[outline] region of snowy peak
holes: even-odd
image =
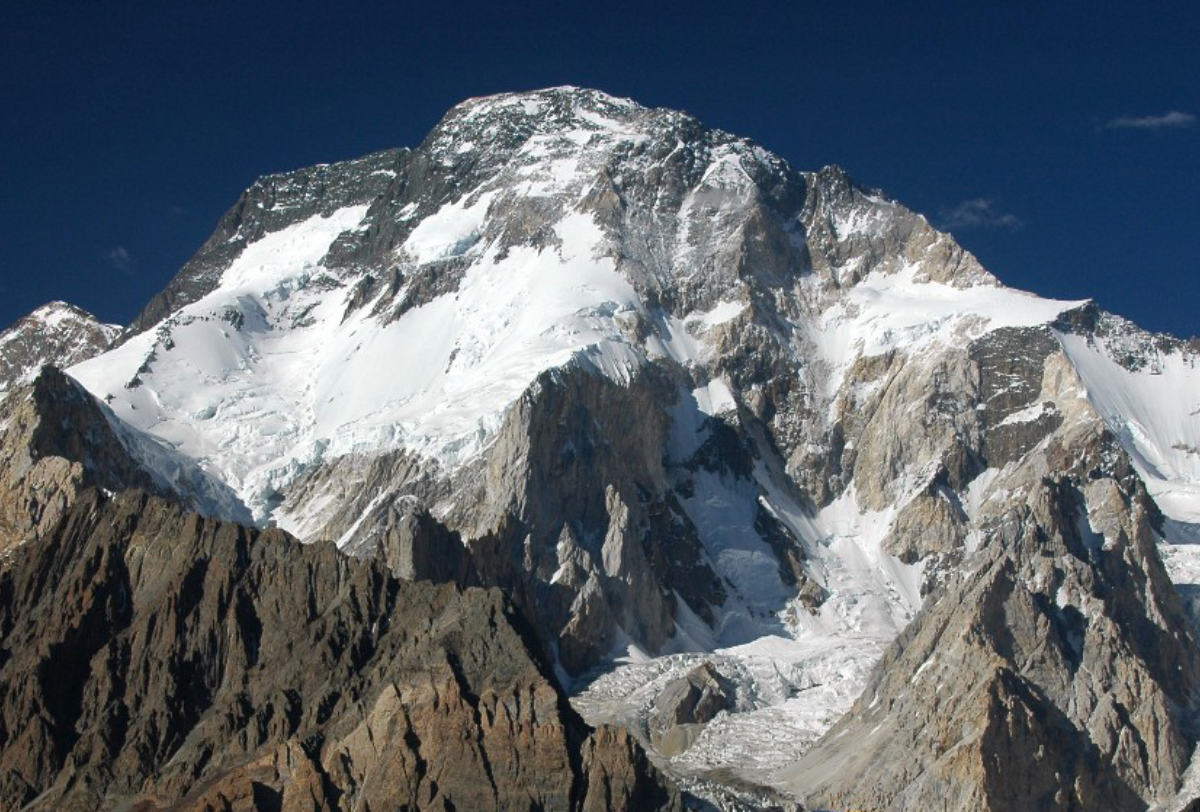
[[[588,124],[602,128],[630,127],[636,120],[651,114],[651,110],[629,99],[615,97],[600,91],[569,86],[562,86],[526,92],[507,93],[469,99],[453,107],[433,131],[426,144],[446,138],[454,139],[464,132],[504,124],[513,132],[523,127],[529,133],[572,129]]]
[[[17,385],[31,382],[43,365],[66,367],[83,361],[105,350],[121,331],[120,326],[104,324],[82,309],[61,301],[54,301],[40,307],[18,321],[0,334],[0,395]]]
[[[889,273],[903,268],[894,258],[925,265],[928,278],[964,287],[995,282],[971,256],[921,218],[876,191],[857,186],[837,166],[804,175],[753,142],[706,126],[683,112],[649,108],[593,90],[565,87],[471,99],[453,108],[416,150],[388,150],[359,159],[267,176],[256,181],[222,219],[214,235],[132,324],[133,334],[147,329],[217,287],[222,272],[249,244],[273,232],[356,204],[370,207],[359,227],[329,246],[325,266],[343,276],[365,276],[352,304],[369,300],[383,286],[398,287],[398,261],[449,263],[449,279],[411,286],[404,308],[422,304],[430,292],[443,292],[454,285],[456,260],[491,245],[500,254],[519,246],[541,247],[555,240],[549,226],[577,209],[591,213],[615,247],[643,241],[641,236],[654,229],[660,242],[632,256],[618,249],[626,273],[640,293],[693,310],[717,306],[723,292],[703,280],[713,274],[795,276],[811,270],[838,287],[852,285],[876,269]],[[769,251],[784,257],[759,259],[754,248],[765,240]],[[796,248],[807,241],[808,257]],[[448,235],[441,245],[430,237]]]
[[[421,146],[262,178],[243,194],[202,249],[144,312],[119,349],[73,372],[122,419],[172,444],[235,489],[260,520],[268,520],[295,478],[337,456],[405,451],[436,462],[446,472],[476,459],[495,437],[506,411],[542,373],[577,361],[619,383],[660,362],[696,371],[701,385],[722,372],[766,413],[785,408],[761,396],[759,351],[779,354],[798,367],[824,367],[834,382],[864,354],[902,349],[988,330],[998,306],[983,293],[957,302],[952,292],[996,284],[970,255],[905,207],[853,182],[836,166],[805,175],[749,140],[706,127],[685,113],[648,108],[592,90],[558,88],[470,100],[452,109]],[[919,302],[934,296],[940,303],[937,324],[928,325]],[[1062,307],[1047,302],[1025,318],[1051,319]],[[742,341],[748,329],[760,351]]]
[[[210,507],[368,556],[398,542],[418,507],[460,535],[489,585],[506,588],[536,620],[567,674],[623,657],[634,670],[615,682],[642,690],[696,649],[720,655],[757,698],[693,751],[698,775],[758,724],[795,724],[803,731],[775,758],[794,759],[848,708],[892,638],[981,551],[1012,548],[1000,533],[1033,504],[1048,534],[1085,550],[1080,567],[1108,549],[1097,507],[1149,552],[1153,530],[1104,488],[1141,488],[1127,455],[1177,529],[1200,524],[1186,509],[1200,492],[1200,390],[1191,355],[1079,303],[1048,300],[1002,286],[967,252],[921,216],[832,167],[804,174],[749,140],[704,126],[691,117],[572,87],[470,100],[453,109],[420,146],[261,179],[244,194],[211,238],[118,346],[69,370],[128,432],[130,452],[169,483],[187,461],[212,480]],[[1065,618],[1048,574],[1029,571],[1026,586],[1047,599],[1028,610]],[[610,684],[622,715],[650,705]],[[1044,493],[1051,478],[1076,478],[1060,497]]]
[[[594,146],[615,142],[639,143],[672,127],[683,130],[702,131],[706,128],[688,114],[671,110],[647,108],[628,99],[614,97],[599,91],[572,87],[559,87],[528,92],[508,93],[467,100],[451,109],[424,141],[419,150],[440,160],[455,160],[455,155],[508,154],[523,147],[531,140],[566,139],[578,146]]]
[[[886,197],[882,191],[857,184],[840,166],[827,166],[819,171],[805,175],[808,191],[801,219],[804,224],[813,270],[835,288],[853,287],[874,271],[891,274],[915,267],[919,279],[965,289],[977,286],[1000,286],[1000,282],[980,265],[975,257],[960,246],[952,237],[933,228],[925,217]]]
[[[1164,535],[1172,542],[1194,544],[1200,537],[1200,341],[1147,332],[1121,317],[1103,311],[1091,301],[1064,313],[1055,322],[1056,333],[1079,373],[1087,397],[1129,454],[1133,464],[1159,508],[1169,520]]]

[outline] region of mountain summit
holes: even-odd
[[[65,302],[55,301],[42,306],[0,333],[0,395],[17,385],[30,382],[46,363],[68,366],[85,360],[108,348],[120,331],[121,327],[101,323],[91,314]]]
[[[824,806],[902,809],[1146,808],[1181,793],[1196,741],[1195,704],[1200,655],[1187,602],[1200,565],[1184,542],[1200,539],[1200,389],[1196,347],[1145,332],[1087,302],[1052,301],[1006,287],[927,219],[833,167],[803,173],[760,146],[677,113],[574,87],[472,99],[453,108],[419,146],[258,179],[223,217],[214,234],[108,351],[70,367],[132,460],[161,493],[217,520],[247,521],[385,565],[394,576],[500,589],[541,649],[528,657],[547,664],[587,721],[625,726],[683,788],[728,808],[789,797]]]

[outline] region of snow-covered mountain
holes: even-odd
[[[94,316],[70,304],[56,301],[40,307],[0,333],[0,395],[17,385],[30,382],[44,365],[49,364],[64,367],[81,362],[108,348],[121,330],[119,326],[100,323]]]
[[[946,233],[835,167],[801,173],[759,146],[676,113],[573,87],[471,100],[453,108],[420,146],[259,179],[115,348],[68,369],[144,447],[193,462],[224,489],[206,511],[281,527],[309,542],[328,538],[355,555],[392,557],[414,521],[436,520],[463,538],[477,581],[504,588],[539,631],[586,718],[628,725],[680,782],[730,805],[739,791],[883,808],[1016,808],[1020,804],[1088,804],[1120,784],[1116,809],[1169,801],[1183,778],[1195,741],[1192,711],[1200,652],[1158,550],[1185,598],[1200,572],[1185,542],[1200,540],[1200,384],[1197,347],[1143,331],[1084,302],[1053,301],[1004,287]],[[724,696],[702,720],[670,702],[698,686]],[[989,725],[1022,702],[1032,719],[1006,739]],[[1030,776],[1005,801],[996,770]],[[1013,743],[1051,748],[1054,756],[1025,763]]]

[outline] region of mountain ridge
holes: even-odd
[[[1166,798],[1180,782],[1192,747],[1191,709],[1163,663],[1195,661],[1192,624],[1159,574],[1143,596],[1109,599],[1164,560],[1180,591],[1200,581],[1200,567],[1183,541],[1196,540],[1200,386],[1195,345],[1146,333],[1087,302],[1054,302],[1007,288],[929,221],[831,167],[802,173],[760,147],[670,110],[652,110],[593,91],[559,88],[469,100],[451,110],[420,146],[260,179],[222,220],[217,231],[113,351],[69,369],[124,426],[190,460],[234,491],[260,524],[274,522],[306,540],[329,539],[356,556],[409,562],[413,522],[437,521],[463,542],[472,576],[505,592],[536,627],[586,719],[626,725],[685,788],[761,784],[821,803],[944,804],[946,808],[1011,808],[1051,796],[1006,797],[987,771],[955,767],[939,785],[845,787],[797,777],[839,752],[830,738],[876,713],[859,697],[876,662],[902,660],[906,641],[986,594],[1028,620],[1018,643],[1057,628],[1063,652],[1040,664],[989,639],[958,659],[983,675],[991,703],[957,705],[966,731],[1001,705],[1054,709],[1090,757],[1055,751],[1079,785],[1053,802],[1067,808],[1121,784],[1121,808]],[[704,664],[733,688],[727,709],[669,740],[688,747],[658,753],[647,716],[662,690]],[[1083,639],[1105,668],[1142,669],[1146,697],[1124,700],[1116,722],[1093,704],[1072,650],[1083,594],[1129,619]],[[1033,603],[1013,603],[963,578],[983,562],[1001,560]],[[1162,653],[1129,658],[1133,629],[1146,622],[1169,633]],[[917,775],[934,753],[883,750],[899,774]],[[1172,731],[1130,757],[1119,736],[1148,737],[1150,729]],[[974,744],[930,725],[934,750]],[[1061,575],[1043,574],[1039,558],[1072,561]],[[1045,730],[991,731],[988,745]],[[1050,506],[1031,516],[1019,510],[1028,493]],[[1056,478],[1064,496],[1043,490],[1042,478]],[[930,719],[928,707],[915,704],[908,719]],[[1038,529],[1014,534],[1005,521]]]
[[[88,358],[108,348],[121,330],[118,326],[101,323],[91,314],[73,305],[60,301],[51,301],[39,307],[0,333],[0,395],[15,386],[30,382],[44,364],[52,362],[60,366],[68,366]]]

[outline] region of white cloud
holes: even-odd
[[[953,207],[941,209],[939,220],[940,227],[947,230],[958,231],[973,229],[1018,229],[1024,224],[1016,215],[1000,211],[996,206],[994,201],[984,198],[976,198],[964,201]]]
[[[1194,125],[1198,118],[1193,114],[1177,111],[1171,111],[1161,115],[1155,115],[1139,117],[1124,116],[1115,118],[1105,123],[1102,129],[1131,129],[1154,130],[1186,128]]]
[[[117,246],[106,253],[105,257],[110,264],[116,269],[122,271],[126,271],[130,270],[132,263],[132,258],[128,250],[122,246]]]

